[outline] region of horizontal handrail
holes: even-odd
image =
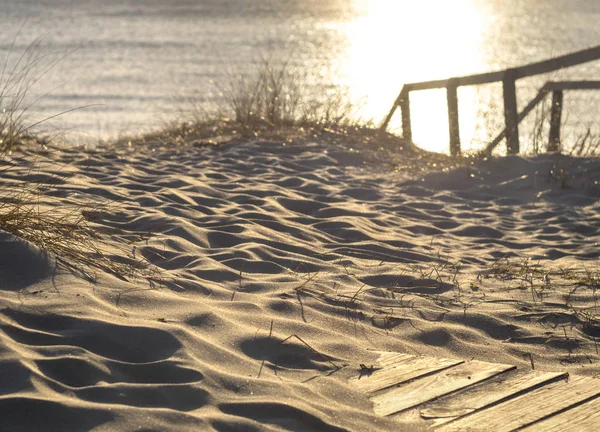
[[[600,90],[600,81],[562,81],[560,82],[549,82],[545,84],[546,91],[569,90]]]
[[[448,79],[411,83],[405,84],[406,91],[435,89],[447,87],[449,80],[458,87],[463,86],[486,84],[503,81],[508,71],[514,74],[512,78],[518,79],[540,74],[549,73],[561,69],[577,65],[582,63],[600,59],[600,46],[594,47],[547,60],[542,61],[514,68],[511,68],[500,71],[471,75],[455,77]]]

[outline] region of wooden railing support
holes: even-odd
[[[401,97],[403,92],[398,97],[394,103],[394,104],[383,122],[380,128],[381,131],[385,132],[391,120],[399,105]]]
[[[562,94],[566,90],[600,90],[600,81],[561,81],[559,82],[547,82],[539,91],[535,98],[530,101],[517,118],[517,124],[521,122],[545,97],[549,92],[553,92],[553,104],[551,116],[551,133],[552,137],[557,137],[552,141],[560,143],[560,129],[562,109]],[[484,154],[490,154],[501,141],[503,139],[507,137],[508,129],[506,126],[498,135],[484,150]],[[552,148],[550,143],[547,151],[558,151]],[[560,103],[556,103],[558,98],[560,98]],[[556,93],[561,93],[558,97]],[[554,130],[552,127],[554,123]]]
[[[403,138],[406,142],[412,142],[412,130],[411,117],[410,104],[409,91],[405,92],[402,92],[400,99],[399,104],[401,111]]]
[[[538,93],[534,99],[530,102],[518,116],[517,123],[519,123],[542,101],[545,96],[547,92],[547,85],[545,85]],[[507,137],[508,132],[508,128],[506,126],[498,135],[484,150],[484,154],[491,154],[491,153],[501,141],[503,139]]]
[[[461,152],[458,106],[458,98],[456,81],[451,79],[446,86],[447,96],[448,119],[450,144],[450,152],[451,156],[459,156]]]
[[[563,90],[556,90],[552,92],[552,101],[550,125],[548,152],[560,152],[561,130],[563,99]]]
[[[510,69],[505,72],[503,80],[503,88],[504,110],[507,144],[507,154],[518,154],[520,149],[518,125],[518,112],[516,90],[516,73],[514,69]]]

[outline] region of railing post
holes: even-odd
[[[503,80],[503,90],[504,106],[505,122],[507,133],[507,150],[508,154],[518,154],[520,150],[518,124],[518,113],[516,91],[516,72],[514,69],[510,69],[505,72]]]
[[[399,104],[401,112],[403,135],[404,140],[408,142],[412,142],[412,131],[411,118],[410,105],[409,90],[401,93]]]
[[[549,137],[548,152],[560,152],[560,147],[561,123],[562,119],[563,97],[563,90],[556,90],[552,92],[552,99],[551,116]]]
[[[460,155],[461,149],[459,123],[458,104],[457,87],[456,80],[450,79],[447,84],[446,88],[447,94],[447,101],[450,145],[450,153],[452,157]]]
[[[394,104],[387,116],[382,124],[380,128],[381,131],[385,132],[399,104],[400,96],[399,96],[394,103]]]

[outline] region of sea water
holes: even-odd
[[[45,122],[46,127],[63,129],[75,142],[90,141],[156,129],[193,105],[208,107],[220,98],[218,87],[233,75],[251,70],[264,58],[287,61],[311,78],[310,87],[318,93],[338,93],[361,106],[359,116],[379,122],[386,114],[404,83],[489,71],[520,65],[600,44],[600,1],[593,0],[1,0],[0,61],[10,55],[9,65],[37,38],[42,38],[43,66],[58,60],[31,89],[31,108],[28,114],[32,122],[69,110],[77,110]],[[501,107],[498,102],[499,88],[492,86],[460,89],[461,135],[464,146],[479,146],[501,126],[496,123]],[[432,150],[446,151],[448,144],[444,92],[434,91],[413,95],[414,141]],[[546,79],[600,79],[599,61],[584,66],[518,83],[521,107]],[[597,128],[598,96],[571,99],[571,120]]]

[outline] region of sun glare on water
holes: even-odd
[[[348,24],[345,29],[348,42],[347,58],[343,79],[357,97],[363,96],[366,101],[364,116],[379,120],[385,116],[404,83],[446,78],[484,71],[486,67],[481,48],[483,26],[487,25],[485,14],[477,8],[477,0],[368,0],[364,14]],[[414,141],[431,150],[446,151],[448,144],[448,132],[444,90],[411,93],[413,119]],[[469,141],[475,127],[474,94],[472,90],[461,88],[461,129],[465,142]],[[469,110],[469,99],[473,109]]]

